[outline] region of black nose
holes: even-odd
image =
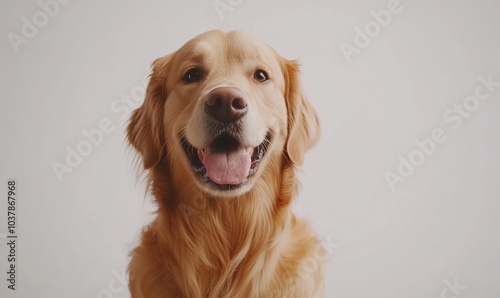
[[[248,109],[247,102],[242,92],[238,88],[230,87],[220,87],[211,91],[208,95],[205,104],[205,111],[213,118],[224,123],[229,123],[237,120],[244,116]]]

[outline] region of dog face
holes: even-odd
[[[132,114],[128,130],[129,141],[142,155],[145,170],[162,163],[169,165],[170,172],[178,181],[214,196],[235,197],[247,192],[262,178],[264,172],[283,167],[283,163],[301,164],[306,150],[317,141],[319,133],[319,125],[317,115],[306,99],[300,87],[297,64],[281,57],[271,48],[245,33],[238,31],[226,33],[219,31],[210,31],[195,37],[174,53],[155,60],[144,104]]]

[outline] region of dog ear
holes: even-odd
[[[134,111],[130,119],[127,130],[128,140],[141,155],[143,161],[144,169],[149,169],[158,163],[164,155],[164,149],[165,141],[163,131],[163,120],[164,106],[167,96],[164,84],[165,83],[167,68],[171,56],[166,56],[156,59],[152,64],[152,72],[150,76],[150,80],[147,87],[145,99],[142,105]]]
[[[297,166],[301,166],[303,162],[305,152],[313,146],[318,141],[320,133],[320,126],[318,114],[314,108],[307,99],[301,85],[299,66],[296,61],[284,60],[285,85],[285,98],[287,107],[288,119],[288,135],[285,150],[287,156],[292,163]]]

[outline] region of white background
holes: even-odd
[[[128,291],[119,280],[141,228],[148,220],[153,207],[149,198],[144,199],[144,184],[137,181],[131,152],[127,149],[124,131],[129,112],[114,112],[111,104],[127,96],[137,98],[135,94],[147,80],[147,68],[155,58],[174,51],[195,35],[214,28],[226,30],[241,29],[251,32],[289,59],[300,58],[304,85],[322,120],[322,139],[308,155],[301,176],[303,190],[293,207],[299,215],[308,218],[319,235],[335,247],[327,259],[326,297],[354,298],[369,297],[500,297],[500,157],[500,90],[495,89],[487,100],[481,101],[457,129],[442,116],[456,104],[461,104],[480,86],[479,77],[500,81],[500,5],[498,1],[465,1],[400,0],[399,14],[393,14],[389,24],[373,34],[369,44],[347,59],[341,49],[342,42],[354,45],[356,27],[362,29],[375,19],[369,12],[386,9],[390,0],[362,1],[232,1],[235,7],[219,16],[212,1],[73,1],[59,5],[59,11],[25,43],[14,47],[8,37],[9,31],[22,37],[23,17],[31,21],[42,9],[38,1],[6,1],[0,3],[1,102],[0,107],[0,200],[0,297],[129,297]],[[6,236],[7,181],[10,177],[18,180],[18,272],[16,293],[6,288],[7,255]],[[66,163],[67,146],[74,149],[86,139],[82,131],[97,129],[101,120],[108,118],[114,127],[71,172],[63,174],[60,182],[52,167],[53,162]],[[434,129],[442,129],[446,136],[410,175],[391,189],[384,175],[388,171],[398,175],[399,158],[407,159],[418,148],[414,141],[430,138]],[[458,295],[448,288],[455,282],[460,285]]]

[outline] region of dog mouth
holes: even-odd
[[[201,182],[210,186],[218,190],[234,190],[246,185],[249,183],[249,178],[253,176],[257,173],[259,166],[264,157],[270,142],[270,134],[268,133],[261,144],[255,147],[247,146],[243,145],[239,140],[229,134],[225,133],[216,137],[207,148],[196,148],[192,145],[184,138],[181,140],[183,148],[195,173],[200,176]]]

